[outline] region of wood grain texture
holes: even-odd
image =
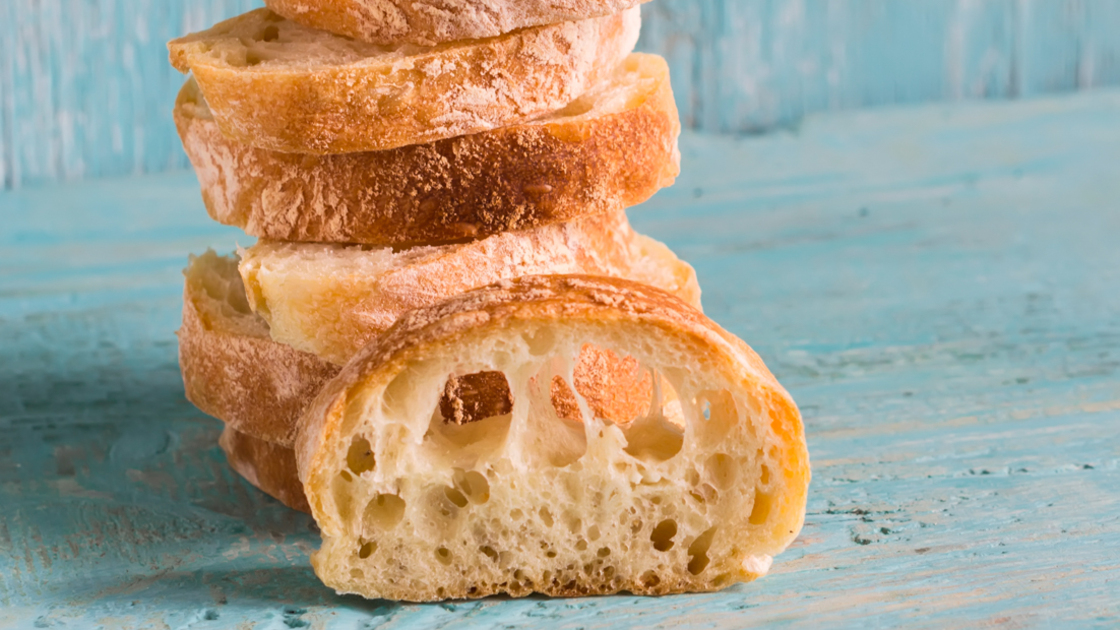
[[[408,606],[332,595],[312,577],[306,555],[319,543],[310,520],[263,496],[228,470],[216,442],[220,427],[183,401],[174,352],[185,254],[246,239],[207,220],[192,176],[172,174],[0,193],[0,478],[0,627],[343,628],[739,628],[772,624],[821,627],[1116,627],[1120,622],[1120,216],[1120,178],[1120,92],[1013,103],[934,106],[810,117],[797,132],[742,139],[685,135],[683,178],[632,215],[635,227],[667,242],[698,268],[708,314],[753,345],[802,406],[814,467],[807,522],[801,537],[764,579],[714,594],[657,598],[524,599]]]
[[[806,113],[900,103],[977,98],[1010,98],[1120,84],[1120,3],[1110,0],[760,0],[658,0],[646,6],[642,49],[669,57],[682,116],[686,126],[713,132],[749,132],[796,124]]]
[[[170,112],[183,77],[167,63],[166,41],[261,4],[252,0],[13,0],[0,3],[0,178],[8,188],[39,181],[151,172],[185,168],[188,164],[175,135]]]
[[[642,7],[645,23],[641,49],[668,57],[685,126],[712,132],[747,132],[794,125],[808,113],[897,103],[974,98],[1009,98],[1120,84],[1120,1],[1102,0],[657,0]],[[0,188],[40,181],[159,171],[187,166],[171,124],[170,109],[181,78],[167,63],[165,41],[260,4],[255,0],[11,0],[0,5]]]

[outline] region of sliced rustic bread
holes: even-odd
[[[237,271],[238,259],[209,252],[192,257],[185,274],[182,327],[179,331],[179,359],[187,398],[205,413],[220,419],[232,428],[268,442],[291,446],[295,421],[311,398],[339,371],[339,367],[316,356],[273,341],[270,337],[267,322],[250,310],[241,278]]]
[[[212,219],[263,238],[291,241],[343,242],[390,246],[429,245],[484,237],[504,231],[527,229],[587,215],[617,211],[643,202],[659,189],[672,184],[679,171],[679,121],[665,61],[656,55],[633,54],[602,84],[558,112],[529,123],[444,140],[383,151],[316,156],[259,149],[223,136],[192,79],[181,90],[174,112],[179,134],[200,181],[203,199]]]
[[[495,593],[579,595],[628,591],[647,594],[714,590],[767,573],[772,558],[795,538],[803,522],[810,472],[800,416],[795,404],[749,347],[681,300],[662,291],[621,279],[583,276],[537,276],[505,281],[406,314],[393,328],[361,350],[313,402],[301,420],[295,448],[300,476],[324,544],[311,558],[319,578],[342,593],[409,601],[481,597]],[[543,384],[557,376],[571,383],[575,359],[586,343],[634,357],[656,383],[647,413],[624,424],[602,420],[579,398],[580,422],[559,417]],[[481,371],[503,373],[513,396],[511,412],[465,425],[448,424],[437,409],[448,376]],[[659,393],[675,391],[683,424],[670,423]]]
[[[393,45],[403,43],[426,45],[469,39],[493,37],[521,28],[613,14],[649,0],[457,0],[433,2],[405,0],[264,0],[268,7],[287,18],[313,28],[329,31],[379,45]]]
[[[389,149],[468,134],[524,122],[560,109],[609,76],[633,49],[641,25],[638,7],[618,14],[519,30],[495,38],[457,42],[430,47],[404,46],[386,48],[298,25],[266,9],[255,10],[169,43],[171,62],[179,71],[192,72],[220,130],[231,138],[262,148],[299,153],[328,154]]]
[[[263,241],[242,251],[240,268],[250,307],[267,321],[274,340],[343,365],[356,351],[393,324],[402,312],[437,302],[452,295],[502,279],[541,273],[583,273],[626,277],[660,287],[698,306],[700,293],[693,270],[659,242],[632,231],[623,212],[592,216],[524,231],[500,233],[478,241],[434,247],[418,247],[400,251],[353,246]]]
[[[257,487],[293,508],[307,510],[299,481],[295,477],[294,454],[291,450],[297,419],[313,396],[341,369],[334,364],[270,339],[267,321],[249,310],[236,257],[219,256],[210,250],[199,256],[192,256],[185,272],[183,323],[179,335],[180,364],[187,397],[204,412],[227,423],[221,443],[233,468]],[[648,408],[652,382],[633,359],[586,346],[581,353],[574,372],[575,387],[598,416],[622,423]],[[509,405],[509,391],[503,379],[495,388],[492,374],[468,374],[448,382],[439,410],[448,421],[461,424],[505,410]],[[579,419],[578,402],[567,383],[558,378],[551,385],[552,403],[561,417]]]

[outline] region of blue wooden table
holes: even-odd
[[[182,276],[186,255],[211,246],[226,251],[251,239],[207,220],[192,175],[184,173],[0,192],[0,628],[426,628],[430,627],[733,628],[770,624],[818,627],[1116,627],[1120,622],[1120,93],[1102,92],[1050,100],[870,111],[811,118],[794,131],[743,139],[685,136],[684,173],[677,186],[630,214],[636,227],[667,242],[698,269],[708,314],[753,345],[801,404],[815,470],[804,533],[765,579],[714,594],[653,598],[526,599],[406,605],[335,596],[313,578],[306,556],[319,543],[312,521],[261,495],[229,470],[216,443],[220,425],[185,402],[175,359]]]

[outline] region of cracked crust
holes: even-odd
[[[385,48],[310,29],[290,21],[266,9],[252,11],[168,43],[172,65],[194,76],[219,128],[228,137],[263,149],[320,155],[389,149],[464,135],[528,121],[562,108],[611,75],[636,44],[641,23],[637,6],[619,14],[524,29],[490,39],[462,41],[431,47],[404,46]]]
[[[222,223],[239,227],[251,235],[275,240],[356,243],[387,246],[435,245],[547,225],[587,215],[615,212],[645,201],[660,188],[671,185],[680,171],[677,143],[680,127],[665,60],[654,55],[632,54],[607,82],[555,114],[535,122],[391,150],[316,157],[261,149],[223,137],[192,79],[181,90],[174,112],[179,135],[198,176],[209,216]]]
[[[324,30],[381,45],[407,43],[426,45],[462,40],[493,37],[521,28],[614,14],[649,0],[325,0],[266,0],[266,5],[278,14],[312,28]]]

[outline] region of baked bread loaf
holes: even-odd
[[[307,26],[336,33],[379,45],[393,45],[403,43],[426,45],[462,40],[492,37],[522,28],[612,14],[649,0],[442,0],[435,2],[417,2],[413,0],[294,0],[266,0],[266,5],[278,14]]]
[[[232,139],[267,149],[298,153],[327,154],[381,150],[464,135],[524,122],[562,108],[609,76],[633,49],[641,26],[638,7],[614,15],[529,28],[488,39],[455,42],[432,47],[400,46],[387,48],[308,28],[290,21],[266,9],[255,10],[169,43],[171,62],[181,72],[192,72],[221,131]]]
[[[271,338],[297,349],[312,353],[340,365],[346,363],[356,351],[392,325],[403,312],[440,301],[452,295],[502,279],[541,273],[583,273],[625,277],[660,287],[698,306],[700,293],[693,270],[659,242],[633,232],[622,212],[583,218],[526,231],[499,233],[479,241],[433,247],[418,247],[400,251],[353,246],[263,241],[241,252],[240,268],[250,307],[268,322]]]
[[[185,274],[183,325],[179,332],[180,364],[187,398],[206,413],[227,424],[220,443],[232,467],[255,486],[293,508],[307,511],[306,500],[296,473],[292,446],[297,419],[315,394],[341,369],[337,365],[270,339],[267,322],[249,310],[236,259],[209,252],[191,258]],[[597,415],[622,423],[648,405],[653,382],[633,360],[585,346],[574,369],[574,385]],[[509,411],[509,390],[502,375],[483,373],[450,380],[439,405],[444,416],[460,424]],[[558,378],[551,383],[552,403],[561,417],[579,420],[578,401],[565,382]]]
[[[682,301],[660,290],[617,278],[578,276],[536,276],[501,282],[404,315],[392,329],[364,348],[318,396],[301,419],[296,445],[299,473],[324,542],[311,559],[318,577],[339,592],[406,601],[483,597],[494,593],[580,595],[628,591],[643,594],[714,590],[767,573],[772,558],[795,538],[803,522],[810,471],[800,416],[795,404],[749,347]],[[637,359],[657,383],[647,413],[624,424],[601,420],[580,401],[581,422],[559,418],[543,385],[557,376],[570,382],[574,359],[586,343]],[[510,413],[462,425],[446,422],[437,405],[449,376],[498,371],[507,377],[513,403]],[[683,427],[668,421],[661,391],[671,391],[679,404]]]
[[[258,237],[277,240],[357,243],[397,247],[440,244],[546,225],[587,215],[614,212],[641,203],[662,187],[671,185],[679,171],[677,140],[680,129],[666,62],[655,55],[631,54],[609,79],[560,111],[528,123],[434,142],[381,151],[315,156],[260,149],[222,135],[193,79],[186,81],[173,111],[179,134],[200,181],[203,199],[211,217]]]

